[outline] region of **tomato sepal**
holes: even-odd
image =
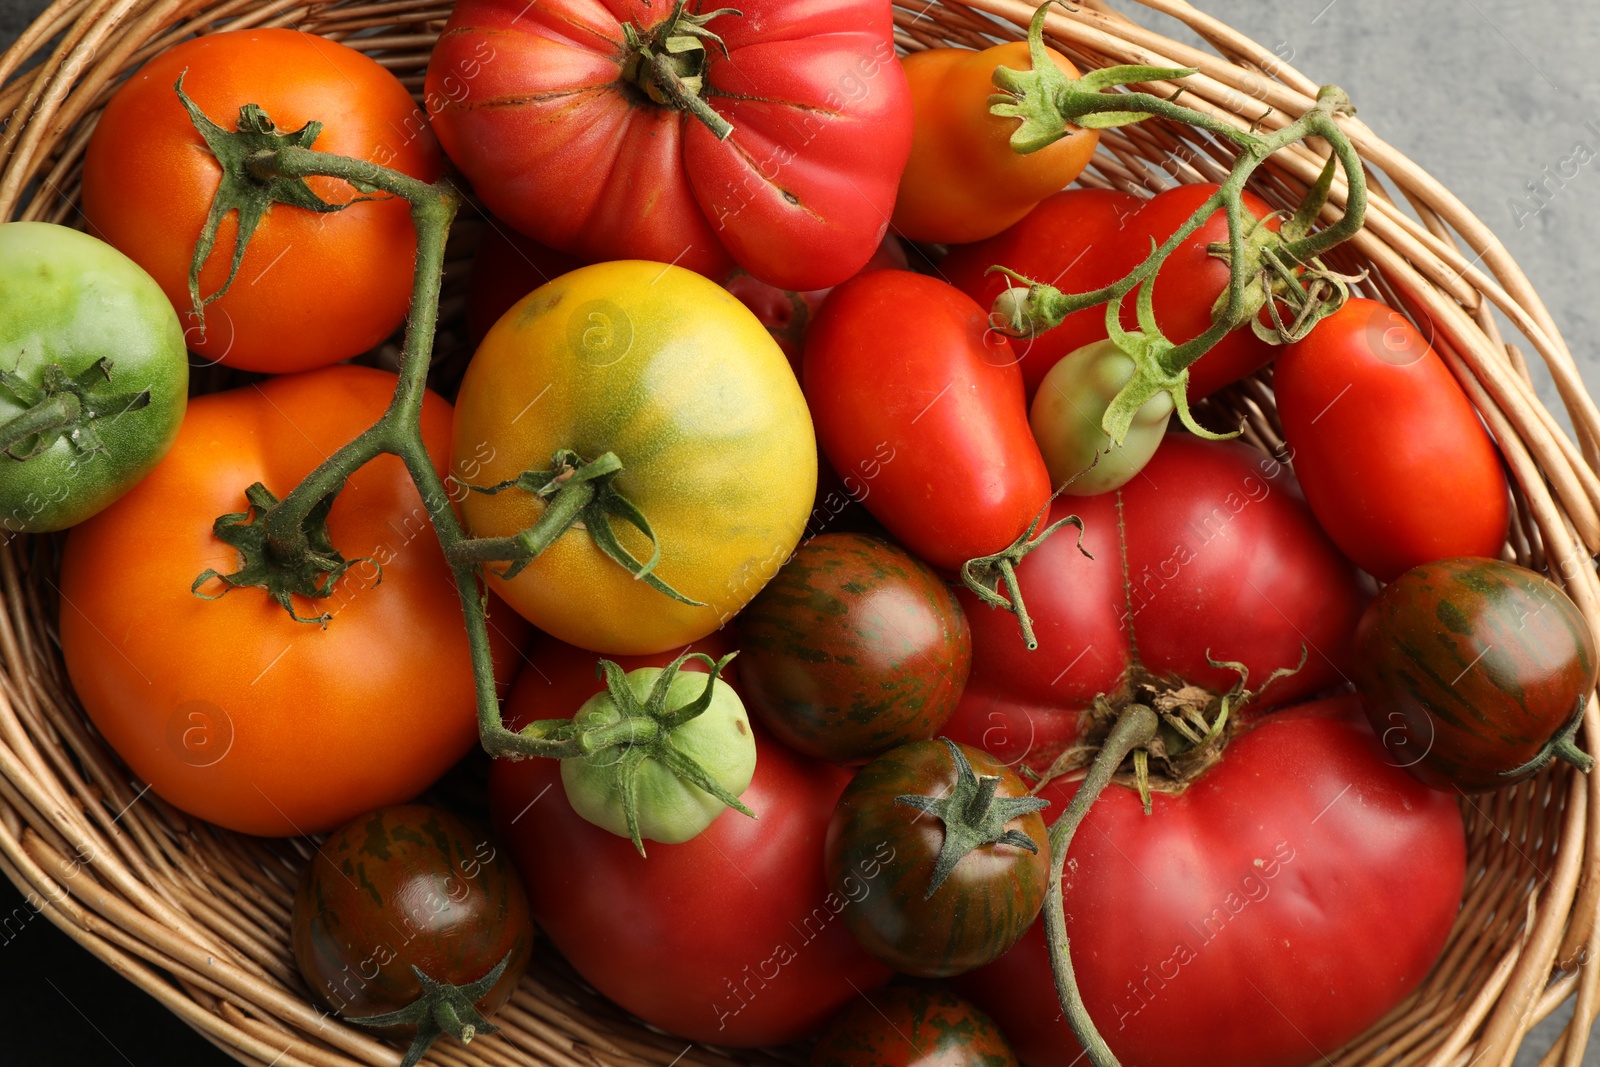
[[[1584,774],[1591,773],[1595,764],[1595,758],[1576,745],[1576,736],[1583,724],[1584,700],[1580,700],[1575,707],[1573,715],[1567,726],[1549,740],[1538,754],[1521,766],[1500,772],[1508,785],[1522,781],[1536,774],[1556,758],[1568,763]]]
[[[460,544],[452,554],[452,561],[478,563],[505,561],[509,564],[498,576],[510,581],[569,530],[581,525],[605,555],[656,591],[689,606],[705,606],[679,592],[652,573],[661,556],[659,543],[649,522],[640,509],[614,488],[613,479],[624,470],[620,460],[610,451],[588,462],[568,448],[555,452],[551,469],[526,471],[514,478],[488,486],[468,486],[472,491],[491,496],[515,487],[550,502],[536,524],[510,537],[474,539]],[[620,543],[610,523],[613,516],[630,524],[651,541],[653,552],[648,560],[641,562]]]
[[[70,376],[62,366],[52,363],[43,368],[42,379],[37,386],[13,371],[0,371],[0,385],[27,408],[0,426],[0,451],[14,460],[25,461],[49,449],[58,440],[65,439],[73,451],[83,456],[107,449],[93,425],[94,420],[109,415],[113,417],[147,407],[152,399],[150,390],[118,393],[105,388],[111,382],[113,362],[101,357],[76,376]]]
[[[423,990],[422,995],[410,1005],[396,1011],[364,1017],[346,1018],[348,1022],[371,1029],[385,1029],[414,1026],[417,1032],[401,1063],[401,1067],[415,1067],[437,1039],[447,1033],[466,1046],[477,1036],[498,1033],[498,1027],[491,1023],[476,1006],[476,1002],[488,994],[504,973],[516,949],[512,949],[483,977],[467,985],[452,985],[436,981],[414,964],[411,968]]]
[[[944,839],[923,899],[930,900],[962,858],[977,848],[992,845],[1009,845],[1037,854],[1037,845],[1023,831],[1005,828],[1012,819],[1050,806],[1048,801],[1038,797],[996,797],[996,790],[1002,779],[997,775],[977,776],[960,745],[946,738],[940,738],[950,750],[957,773],[957,779],[951,791],[942,797],[910,794],[896,796],[894,803],[938,818],[944,826]]]
[[[702,95],[706,62],[706,41],[714,42],[727,55],[727,46],[720,36],[706,28],[709,21],[724,15],[741,16],[742,12],[733,8],[722,8],[698,14],[685,14],[686,0],[678,0],[671,15],[647,34],[642,35],[632,22],[622,24],[628,58],[624,61],[622,78],[637,86],[655,103],[687,111],[706,126],[719,141],[725,141],[734,131],[734,127],[705,101]]]
[[[278,152],[287,148],[310,149],[322,132],[322,123],[313,119],[297,131],[281,133],[264,110],[252,102],[241,107],[235,131],[228,131],[207,117],[182,88],[187,69],[177,77],[174,88],[194,127],[223,171],[191,259],[188,282],[192,312],[203,336],[205,306],[224,296],[234,282],[249,241],[273,204],[280,203],[323,214],[340,211],[354,204],[379,198],[363,194],[341,203],[328,202],[315,193],[304,178],[286,175],[273,168]],[[220,223],[230,213],[237,213],[237,230],[228,276],[219,290],[203,298],[200,292],[200,272],[213,251]]]
[[[235,588],[260,587],[297,622],[326,627],[333,615],[327,611],[308,617],[299,615],[293,604],[294,595],[316,600],[330,597],[344,573],[358,562],[368,562],[378,569],[374,587],[382,581],[382,566],[367,556],[347,560],[332,542],[326,521],[342,485],[316,502],[303,519],[298,547],[287,548],[274,543],[268,517],[281,502],[259,481],[246,489],[246,510],[217,517],[213,526],[213,535],[238,551],[241,560],[239,570],[226,574],[209,567],[193,581],[190,592],[201,599],[216,600]],[[201,592],[201,588],[214,579],[223,583],[223,591],[214,595]]]
[[[1079,516],[1070,514],[1038,532],[1039,525],[1050,512],[1049,502],[1010,546],[997,553],[964,561],[960,571],[963,584],[988,606],[1016,614],[1025,645],[1032,652],[1038,645],[1031,618],[1028,614],[1015,571],[1017,564],[1059,529],[1067,525],[1073,526],[1079,531],[1078,549],[1087,558],[1094,558],[1082,545],[1084,524]],[[1002,583],[1006,587],[1005,595],[997,591]]]

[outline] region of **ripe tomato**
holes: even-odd
[[[924,977],[945,977],[969,971],[1004,955],[1040,914],[1051,866],[1046,827],[1038,811],[1046,802],[1032,797],[1020,777],[983,751],[940,739],[899,746],[863,767],[842,794],[828,827],[826,854],[829,883],[841,895],[857,874],[875,883],[874,890],[842,915],[853,936],[877,958],[901,972]]]
[[[1063,884],[1072,961],[1090,1018],[1124,1067],[1295,1067],[1314,1062],[1369,1028],[1419,984],[1433,965],[1458,914],[1465,873],[1465,841],[1459,808],[1448,796],[1428,790],[1387,760],[1351,697],[1338,697],[1259,717],[1224,750],[1220,761],[1178,795],[1154,794],[1152,815],[1144,815],[1137,792],[1114,784],[1094,803],[1070,850]],[[1028,1067],[1066,1067],[1080,1059],[1079,1047],[1060,1012],[1040,922],[1004,958],[959,980],[958,988],[994,1016]],[[1076,785],[1057,778],[1041,794],[1063,806]]]
[[[913,99],[914,127],[911,151],[894,206],[893,227],[905,238],[921,242],[964,243],[992,237],[1024,217],[1037,203],[1074,181],[1090,161],[1098,142],[1098,132],[1068,125],[1068,135],[1041,150],[1025,155],[1015,152],[1009,141],[1019,122],[989,113],[993,71],[998,67],[1031,69],[1028,41],[1012,41],[984,49],[938,48],[912,53],[901,60]],[[1078,78],[1079,70],[1064,57],[1050,49],[1050,58],[1068,78]]]
[[[1293,464],[1311,507],[1334,540],[1362,569],[1387,582],[1416,565],[1455,556],[1497,557],[1506,540],[1510,516],[1508,484],[1497,448],[1468,399],[1430,343],[1402,314],[1374,301],[1354,297],[1301,341],[1285,347],[1274,365],[1273,387]]]
[[[0,224],[0,359],[9,377],[0,387],[0,526],[7,531],[51,532],[74,525],[113,502],[153,468],[175,439],[187,404],[188,366],[180,325],[161,289],[135,263],[103,242],[64,226],[33,222]]]
[[[1597,682],[1596,640],[1580,610],[1556,585],[1534,572],[1498,560],[1465,558],[1428,563],[1410,570],[1385,587],[1363,615],[1356,637],[1356,682],[1369,720],[1397,761],[1425,783],[1447,791],[1487,791],[1525,780],[1558,755],[1585,766],[1590,758],[1573,748],[1569,731],[1577,726]]]
[[[883,0],[751,0],[735,9],[686,15],[684,6],[628,0],[608,7],[565,0],[529,5],[521,0],[464,0],[456,5],[430,60],[426,98],[439,138],[491,210],[534,239],[591,261],[638,258],[671,262],[719,279],[735,264],[780,289],[809,290],[834,285],[860,270],[882,238],[911,141],[911,109],[905,79],[894,57],[892,8]],[[712,133],[713,123],[731,123],[731,134]]]
[[[1210,183],[1176,186],[1146,201],[1125,193],[1101,190],[1067,190],[1047,199],[1013,227],[988,241],[955,250],[940,265],[945,277],[987,309],[1010,283],[1004,275],[983,273],[996,263],[1067,292],[1093,291],[1122,278],[1176,231],[1218,187]],[[1207,252],[1210,243],[1228,241],[1227,216],[1220,210],[1176,248],[1156,276],[1153,298],[1157,324],[1174,345],[1190,340],[1210,328],[1213,303],[1229,284],[1227,262]],[[1193,402],[1259,369],[1272,360],[1276,350],[1244,327],[1229,334],[1191,366],[1187,397]],[[1084,345],[1106,338],[1104,306],[1074,312],[1059,326],[1029,341],[1015,342],[1031,399],[1046,373],[1060,358]],[[1248,216],[1267,218],[1271,206],[1247,190],[1242,199]],[[1130,294],[1122,308],[1122,326],[1136,330],[1135,294]],[[1266,223],[1276,230],[1276,217]]]
[[[191,400],[176,443],[161,464],[121,500],[73,530],[66,542],[61,575],[61,645],[73,688],[98,729],[138,776],[175,807],[230,829],[269,837],[325,831],[363,812],[414,797],[472,747],[477,735],[471,663],[455,585],[415,488],[398,457],[381,456],[354,474],[334,503],[327,524],[333,544],[355,562],[325,601],[296,600],[298,614],[330,613],[326,628],[296,621],[259,588],[238,588],[215,600],[200,599],[190,587],[207,568],[230,573],[239,567],[239,552],[213,535],[216,518],[243,510],[245,489],[257,480],[281,497],[335,450],[378,419],[392,397],[396,376],[369,368],[342,365]],[[422,412],[424,437],[442,473],[450,422],[450,405],[430,392]],[[490,616],[502,681],[509,680],[511,653],[524,632],[519,619],[501,608]]]
[[[253,29],[209,34],[183,42],[151,59],[125,82],[107,105],[90,139],[84,162],[82,205],[92,229],[152,274],[183,319],[188,347],[206,359],[249,370],[283,373],[319,367],[353,357],[383,341],[404,320],[411,291],[416,242],[407,202],[386,196],[325,215],[276,204],[256,228],[230,291],[206,308],[203,332],[194,320],[188,285],[191,257],[222,172],[172,88],[182,73],[185,91],[211,121],[231,130],[243,104],[257,103],[285,133],[317,120],[325,125],[312,148],[388,166],[426,182],[437,179],[442,161],[426,121],[399,80],[374,60],[336,41],[287,29]],[[215,249],[199,275],[202,296],[220,291],[227,277],[237,230],[236,215],[228,215],[218,228]],[[338,204],[359,195],[343,181],[313,177],[307,183],[322,199]]]
[[[970,631],[955,595],[931,570],[898,547],[880,539],[858,534],[828,533],[809,539],[735,620],[740,670],[752,712],[781,740],[805,754],[844,763],[863,762],[901,744],[934,738],[956,706],[971,666]]]
[[[316,850],[296,893],[291,925],[296,964],[313,995],[327,1007],[353,1022],[398,1013],[417,1017],[391,1030],[413,1040],[412,1049],[419,1056],[443,1030],[460,1040],[464,1024],[472,1029],[465,1038],[494,1031],[483,1020],[510,999],[528,961],[535,938],[526,895],[515,869],[489,839],[451,813],[421,804],[381,808],[340,827]],[[416,970],[446,990],[424,988]]]
[[[925,986],[894,986],[864,994],[829,1023],[812,1053],[811,1067],[1018,1067],[1015,1055],[990,1017],[968,1001],[940,988]]]
[[[1024,533],[1051,496],[1050,478],[1029,427],[1020,375],[1008,340],[989,328],[987,312],[950,285],[922,275],[886,270],[859,276],[834,291],[814,323],[805,349],[803,378],[822,449],[836,470],[867,473],[866,507],[915,555],[936,567],[955,571],[966,561],[1002,551]]]
[[[822,850],[827,821],[850,775],[837,767],[801,758],[759,731],[755,777],[741,798],[759,817],[725,811],[702,835],[679,845],[652,845],[646,859],[627,841],[581,819],[565,799],[554,760],[493,761],[489,791],[497,825],[524,875],[535,919],[583,978],[630,1013],[688,1039],[732,1048],[777,1044],[801,1038],[863,990],[883,983],[889,972],[857,946],[838,915],[878,888],[864,879],[853,879],[843,897],[830,891],[824,876]],[[515,730],[533,719],[563,716],[599,688],[594,657],[552,641],[537,648],[507,703],[508,725]],[[618,658],[624,669],[665,665],[673,656]],[[726,651],[725,642],[717,637],[690,647],[717,656]]]
[[[960,591],[974,637],[974,669],[961,703],[945,728],[949,736],[1041,770],[1080,736],[1082,714],[1098,695],[1119,692],[1135,659],[1153,672],[1225,693],[1238,675],[1209,665],[1206,657],[1243,663],[1257,687],[1276,669],[1295,667],[1304,648],[1308,662],[1296,675],[1276,681],[1263,698],[1275,704],[1306,697],[1341,682],[1349,669],[1351,636],[1367,598],[1356,572],[1318,528],[1285,465],[1242,443],[1209,441],[1171,433],[1141,474],[1115,493],[1069,501],[1085,522],[1084,546],[1094,558],[1084,558],[1070,538],[1052,538],[1017,567],[1039,635],[1039,651],[1023,650],[1014,617],[980,609],[969,593]],[[1053,519],[1069,506],[1058,500]]]
[[[694,273],[662,264],[628,261],[581,267],[536,290],[496,323],[469,365],[457,399],[455,434],[457,473],[468,484],[488,487],[549,466],[557,449],[573,449],[587,462],[611,451],[623,465],[613,484],[650,522],[661,550],[655,577],[701,605],[693,607],[650,587],[603,553],[584,529],[572,529],[509,581],[491,564],[491,584],[525,617],[558,638],[605,653],[642,654],[678,647],[713,631],[746,604],[792,552],[803,530],[815,489],[815,442],[803,396],[782,354],[758,321],[726,291]],[[511,536],[535,523],[546,507],[542,498],[517,487],[491,495],[472,492],[461,503],[466,524],[479,537]],[[613,525],[622,544],[640,561],[650,559],[652,547],[643,535],[619,519]]]

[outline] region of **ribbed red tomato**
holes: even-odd
[[[1342,696],[1258,717],[1224,749],[1221,759],[1177,796],[1156,793],[1148,817],[1135,791],[1113,784],[1092,807],[1069,852],[1063,885],[1071,957],[1088,1012],[1123,1067],[1300,1067],[1323,1059],[1376,1022],[1422,981],[1438,957],[1459,909],[1465,873],[1465,842],[1459,808],[1450,797],[1430,790],[1388,760],[1351,696]],[[1037,923],[1009,954],[957,981],[962,991],[995,1017],[1027,1067],[1065,1067],[1082,1061],[1079,1048],[1059,1009],[1042,929]],[[1055,810],[1069,802],[1076,784],[1058,779],[1043,790]]]
[[[1356,571],[1315,524],[1287,467],[1241,442],[1210,442],[1170,433],[1145,470],[1119,491],[1069,502],[1084,520],[1085,559],[1070,537],[1053,537],[1017,567],[1039,639],[1037,652],[1023,649],[1015,617],[987,609],[966,591],[960,593],[973,634],[973,670],[959,707],[945,728],[950,737],[1040,769],[1080,736],[1082,714],[1099,694],[1117,694],[1136,655],[1146,670],[1225,692],[1238,676],[1206,659],[1241,662],[1258,686],[1276,669],[1295,667],[1304,648],[1308,662],[1298,674],[1275,682],[1262,699],[1278,704],[1306,697],[1340,682],[1348,670],[1350,641],[1367,597]],[[1069,508],[1058,500],[1053,519]]]
[[[425,99],[440,141],[491,210],[530,237],[589,261],[631,258],[670,262],[721,279],[735,263],[773,286],[800,291],[832,286],[858,272],[885,232],[912,137],[910,93],[895,53],[889,0],[744,0],[737,9],[631,0],[548,0],[462,0],[454,9],[430,60]]]

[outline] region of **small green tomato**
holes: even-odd
[[[1064,493],[1080,496],[1096,495],[1124,486],[1148,463],[1162,440],[1174,408],[1171,396],[1163,392],[1146,401],[1139,409],[1122,445],[1113,447],[1101,424],[1111,402],[1131,378],[1135,368],[1133,360],[1108,339],[1081,347],[1061,358],[1043,378],[1030,411],[1030,424],[1054,484],[1068,483]]]
[[[664,668],[640,668],[625,674],[616,663],[601,661],[608,688],[582,704],[566,732],[587,751],[586,755],[561,759],[561,779],[571,806],[582,818],[620,836],[631,838],[643,855],[643,839],[676,844],[695,838],[729,807],[754,818],[754,814],[736,798],[750,786],[756,763],[756,747],[750,722],[738,694],[717,676],[732,654],[718,663],[698,654],[711,668],[710,674],[678,671],[689,655]]]
[[[0,529],[33,532],[59,530],[83,521],[124,494],[154,467],[174,442],[186,408],[188,368],[183,332],[172,306],[156,282],[134,262],[106,243],[64,226],[32,222],[0,223]]]

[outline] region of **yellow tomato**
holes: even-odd
[[[1037,203],[1072,182],[1088,164],[1098,143],[1098,132],[1068,126],[1069,134],[1040,151],[1021,156],[1008,143],[1020,120],[990,115],[988,98],[996,91],[990,79],[995,68],[1031,69],[1027,41],[1015,41],[982,50],[940,48],[911,54],[902,60],[913,96],[914,136],[910,159],[901,181],[893,219],[895,231],[912,240],[942,243],[966,243],[994,236],[1024,217]],[[1051,50],[1050,57],[1070,79],[1080,74],[1066,58]]]
[[[701,607],[678,602],[644,583],[602,552],[584,528],[571,528],[515,578],[491,577],[497,592],[530,622],[563,641],[605,654],[636,655],[678,648],[715,630],[754,596],[792,552],[804,529],[817,481],[815,441],[805,400],[782,351],[756,317],[727,291],[691,271],[658,263],[624,260],[580,268],[539,288],[514,306],[490,330],[468,368],[456,405],[454,476],[464,485],[489,486],[514,479],[527,470],[550,470],[555,452],[569,448],[586,462],[614,452],[623,466],[611,484],[649,520],[661,551],[654,575]],[[507,537],[533,525],[545,510],[546,501],[518,487],[492,495],[462,491],[464,521],[475,537]],[[649,540],[620,517],[610,523],[624,547],[642,562],[653,551]]]

